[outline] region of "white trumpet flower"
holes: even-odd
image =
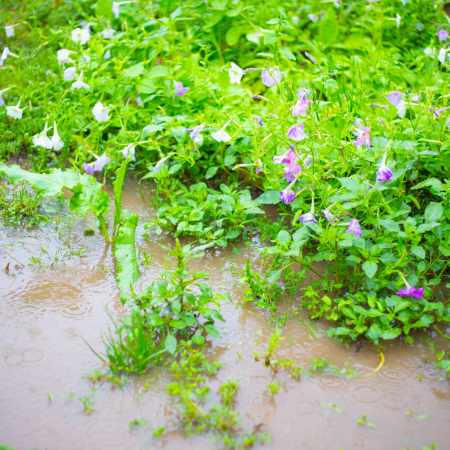
[[[48,130],[47,123],[46,121],[44,130],[40,133],[34,136],[33,139],[33,144],[36,146],[40,146],[47,149],[52,149],[52,141],[48,138],[47,134]]]
[[[86,44],[90,38],[90,34],[88,29],[82,28],[77,28],[73,30],[71,34],[71,38],[73,42],[78,43],[78,42],[82,45]]]
[[[21,119],[22,117],[24,108],[22,109],[19,107],[21,102],[21,100],[19,100],[18,104],[15,106],[6,106],[7,115],[15,119]]]
[[[93,115],[94,115],[98,122],[108,121],[109,119],[109,114],[110,108],[106,107],[105,108],[101,102],[97,102],[92,111]]]
[[[77,76],[76,71],[77,70],[75,67],[71,67],[64,70],[64,80],[67,81],[72,81]]]
[[[11,37],[15,35],[15,30],[13,29],[21,24],[12,24],[14,25],[9,25],[5,26],[5,30],[6,34],[7,37]]]
[[[64,142],[63,142],[58,134],[56,124],[56,122],[54,122],[54,133],[51,140],[53,150],[57,151],[63,148],[64,146]]]
[[[68,56],[71,54],[76,52],[64,49],[62,49],[57,51],[57,57],[59,66],[60,65],[62,65],[66,63],[74,63],[74,61]]]
[[[71,88],[72,90],[77,89],[85,88],[85,89],[89,90],[90,86],[82,81],[83,75],[83,71],[81,71],[77,81],[72,84]]]

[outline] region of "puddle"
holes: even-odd
[[[86,449],[130,449],[153,448],[178,449],[186,445],[191,449],[208,449],[214,447],[207,436],[197,436],[186,441],[182,434],[171,432],[161,438],[152,438],[150,428],[165,426],[172,407],[165,393],[168,376],[163,369],[148,379],[138,379],[121,389],[100,388],[94,393],[84,374],[101,364],[82,339],[87,341],[97,350],[102,351],[101,332],[107,330],[109,319],[105,309],[116,319],[128,313],[121,304],[115,279],[111,248],[105,245],[99,231],[92,236],[84,236],[83,231],[96,225],[91,217],[76,221],[70,236],[59,236],[55,226],[23,231],[0,230],[0,265],[4,268],[9,260],[5,250],[23,265],[0,271],[0,442],[21,450],[32,448],[53,450]],[[313,340],[307,327],[299,322],[299,317],[307,321],[308,313],[301,313],[283,328],[284,340],[276,356],[288,357],[303,366],[308,366],[310,357],[325,358],[341,368],[346,361],[361,374],[359,379],[320,374],[296,379],[281,371],[275,375],[253,359],[253,352],[263,348],[254,341],[266,342],[275,325],[268,322],[268,314],[247,303],[238,307],[229,303],[221,308],[226,321],[221,327],[222,339],[207,338],[211,344],[207,354],[225,364],[213,386],[231,377],[241,379],[236,408],[244,419],[243,428],[249,430],[262,422],[261,430],[273,436],[272,443],[256,447],[271,449],[374,449],[395,450],[428,446],[439,441],[444,449],[448,442],[450,419],[450,382],[441,379],[431,364],[434,360],[433,352],[421,338],[433,337],[439,349],[449,349],[448,341],[429,333],[416,334],[413,347],[399,339],[387,343],[385,366],[371,378],[365,379],[379,363],[378,355],[369,345],[354,354],[356,343],[346,348],[325,336],[327,325],[322,321],[313,323],[313,327],[324,332]],[[240,245],[241,253],[233,253],[231,248],[208,250],[204,258],[191,263],[191,268],[211,273],[210,283],[215,292],[227,293],[237,302],[242,294],[238,279],[223,269],[234,263],[238,272],[248,260],[258,261],[258,238],[254,237],[251,247]],[[153,261],[145,268],[141,268],[141,277],[136,290],[158,277],[163,267],[163,251],[158,244],[173,245],[174,239],[167,234],[145,240],[141,226],[138,241],[141,251],[153,253]],[[123,196],[123,206],[140,215],[141,223],[154,217],[148,198],[145,205],[134,181],[128,181]],[[39,250],[42,243],[49,255],[64,254],[66,241],[75,249],[86,248],[80,256],[71,256],[44,268],[29,262],[31,257],[40,258],[48,265],[52,261]],[[85,415],[79,398],[90,395],[95,411],[89,416]],[[129,422],[137,418],[147,418],[149,429],[129,428]],[[282,389],[274,398],[269,396],[268,383],[278,380]],[[354,425],[365,413],[376,428]],[[339,405],[343,413],[321,406],[320,402]],[[150,389],[144,388],[144,381],[150,383]],[[405,415],[411,408],[413,415]]]

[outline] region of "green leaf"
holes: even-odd
[[[186,324],[184,320],[171,320],[169,323],[170,326],[174,328],[181,329],[182,329],[186,327]]]
[[[277,204],[280,200],[280,191],[278,190],[268,190],[259,196],[255,201],[261,204]]]
[[[124,161],[116,173],[116,179],[113,183],[114,192],[115,208],[114,215],[113,238],[113,243],[115,238],[119,224],[122,206],[122,191],[123,183],[128,163],[131,161],[132,157],[131,156]]]
[[[135,232],[138,222],[138,214],[132,214],[125,210],[121,213],[120,224],[116,238],[114,253],[116,258],[117,276],[119,289],[124,292],[130,290],[130,285],[134,284],[139,278],[139,270],[137,262],[135,242]]]
[[[148,125],[142,130],[141,135],[140,137],[143,139],[147,137],[149,135],[155,132],[164,130],[163,129],[163,127],[159,125],[151,124],[152,125]]]
[[[443,213],[443,207],[441,203],[430,202],[430,203],[427,207],[424,214],[425,218],[430,221],[436,221],[441,218],[441,217]]]
[[[296,59],[291,50],[287,47],[281,47],[278,49],[281,54],[281,55],[287,59],[295,61]]]
[[[334,7],[329,7],[327,12],[320,22],[319,27],[318,39],[326,45],[331,46],[337,42],[339,31],[339,26],[337,21]]]
[[[381,334],[380,337],[385,340],[395,339],[396,338],[401,334],[401,330],[399,329],[392,329],[388,330],[384,330]]]
[[[153,66],[146,74],[145,80],[146,79],[151,79],[161,77],[167,77],[168,73],[168,68],[162,65],[156,65],[158,66]]]
[[[421,259],[424,259],[426,255],[424,248],[421,246],[415,246],[411,247],[411,253],[412,253],[416,256]]]
[[[209,334],[214,337],[216,338],[220,338],[220,334],[218,330],[214,325],[208,323],[204,325],[204,327],[208,333]]]
[[[233,26],[235,27],[230,27],[227,31],[226,36],[225,34],[225,39],[227,43],[230,47],[236,45],[238,42],[240,37],[244,31],[244,29],[240,26]]]
[[[171,128],[172,134],[179,144],[180,143],[183,141],[185,133],[185,128],[183,127],[178,127],[176,128]]]
[[[278,40],[277,36],[273,33],[267,33],[264,37],[264,44],[267,45],[276,43]]]
[[[177,348],[177,341],[175,337],[172,335],[170,334],[166,337],[164,345],[166,351],[173,355],[176,352]]]
[[[218,167],[216,166],[211,166],[213,167],[209,167],[204,178],[209,179],[215,176],[218,170]]]
[[[338,178],[343,187],[347,188],[350,191],[354,193],[356,193],[359,185],[357,181],[351,178]]]
[[[226,239],[235,239],[241,234],[241,230],[230,230],[225,236]]]
[[[140,63],[136,64],[127,69],[122,75],[123,77],[127,77],[131,78],[136,77],[140,75],[144,72],[144,68],[143,63]]]
[[[378,267],[377,263],[376,263],[372,261],[367,261],[363,263],[362,267],[364,271],[369,278],[373,278],[377,271]]]
[[[384,226],[387,230],[398,233],[399,231],[400,233],[400,228],[398,223],[392,220],[388,219],[380,219],[379,222],[380,225]]]
[[[283,230],[282,230],[278,233],[277,237],[277,241],[281,244],[286,245],[290,242],[291,238],[291,237],[287,231]]]

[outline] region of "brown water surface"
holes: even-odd
[[[152,438],[150,429],[165,426],[174,409],[164,393],[169,377],[163,368],[151,373],[149,380],[140,378],[128,383],[123,389],[94,386],[83,375],[100,364],[82,338],[102,352],[101,331],[107,330],[109,320],[106,310],[116,319],[127,315],[127,309],[121,305],[114,275],[114,264],[111,251],[97,231],[94,236],[84,236],[83,231],[96,225],[92,217],[77,219],[70,236],[59,236],[56,225],[19,231],[0,229],[0,262],[2,270],[11,261],[8,271],[0,270],[0,442],[18,449],[79,450],[162,448],[167,449],[208,449],[214,446],[206,435],[187,439],[180,433],[171,432],[160,438]],[[369,346],[355,353],[355,343],[347,349],[325,336],[327,325],[322,321],[311,323],[319,332],[315,336],[297,318],[307,320],[308,314],[302,312],[283,328],[284,339],[276,357],[288,357],[307,367],[311,358],[326,358],[341,368],[346,360],[361,374],[358,379],[318,373],[310,377],[291,378],[286,370],[274,374],[253,359],[253,350],[261,350],[276,325],[269,322],[269,314],[249,304],[239,303],[242,293],[238,278],[225,269],[233,262],[238,272],[248,260],[257,261],[259,241],[256,236],[250,246],[240,245],[241,253],[233,253],[231,248],[208,250],[204,258],[191,264],[192,268],[211,273],[210,284],[215,292],[228,293],[236,304],[225,304],[221,311],[227,322],[221,327],[222,339],[209,338],[208,356],[226,364],[211,385],[216,386],[230,377],[241,379],[236,408],[244,419],[243,429],[251,429],[262,422],[261,430],[273,436],[272,443],[256,448],[279,449],[382,449],[386,450],[417,449],[440,442],[439,449],[450,449],[450,381],[443,379],[432,365],[434,354],[425,339],[432,338],[439,348],[449,350],[448,342],[432,333],[416,335],[414,345],[405,344],[401,338],[387,344],[385,365],[379,373],[365,380],[379,363],[378,354]],[[175,240],[168,234],[144,236],[143,223],[154,217],[148,201],[144,204],[135,182],[126,183],[123,206],[140,215],[137,241],[140,249],[154,255],[153,262],[142,270],[136,290],[156,279],[163,268],[161,243],[172,246]],[[87,249],[80,257],[72,256],[50,265],[53,259],[42,253],[41,244],[51,256],[67,250],[67,242],[75,250],[81,247]],[[85,415],[79,397],[90,396],[95,410],[91,415]],[[150,428],[134,427],[129,431],[129,422],[137,418],[146,418]],[[267,385],[276,379],[283,390],[272,398]],[[365,413],[376,428],[354,425]],[[30,257],[40,258],[48,267],[30,264]],[[343,412],[322,406],[320,402],[337,405]],[[148,390],[143,384],[148,381],[152,384]],[[24,265],[24,269],[5,252]],[[283,307],[290,312],[292,303]]]

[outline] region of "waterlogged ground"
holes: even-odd
[[[82,375],[99,366],[99,361],[89,349],[83,338],[101,352],[101,330],[106,331],[109,321],[106,310],[116,319],[128,313],[119,300],[110,246],[106,248],[100,233],[86,237],[83,232],[94,225],[92,217],[76,221],[70,236],[58,236],[55,226],[23,231],[0,230],[1,269],[12,259],[8,269],[0,272],[0,442],[21,450],[29,449],[70,450],[165,448],[209,449],[213,446],[207,436],[198,436],[186,441],[181,433],[171,432],[160,438],[153,438],[150,428],[169,427],[175,411],[164,392],[170,376],[163,369],[129,383],[121,390],[93,384]],[[236,270],[240,270],[248,259],[258,261],[257,237],[251,247],[241,246],[241,254],[233,253],[231,249],[208,250],[204,258],[195,262],[195,269],[210,272],[210,283],[215,292],[228,293],[236,303],[224,305],[221,310],[227,322],[221,327],[222,339],[210,338],[209,357],[218,359],[226,366],[212,382],[213,388],[230,377],[241,379],[236,408],[243,417],[245,430],[262,423],[260,430],[273,436],[273,442],[263,446],[268,449],[382,449],[386,450],[417,449],[440,442],[440,449],[448,448],[450,417],[450,389],[448,380],[439,380],[439,373],[433,368],[434,354],[426,338],[432,337],[439,349],[448,349],[448,342],[431,334],[415,335],[415,345],[407,345],[398,338],[385,350],[386,362],[380,373],[365,379],[379,363],[377,353],[369,346],[354,354],[356,345],[344,348],[324,335],[325,325],[319,322],[311,324],[321,333],[313,333],[297,319],[308,319],[305,312],[290,320],[283,330],[284,341],[276,356],[293,358],[302,366],[308,366],[310,357],[327,359],[340,367],[346,361],[361,374],[359,379],[320,374],[293,379],[283,370],[275,375],[253,359],[253,351],[260,349],[274,328],[267,313],[251,306],[239,304],[243,289],[236,285],[238,278],[223,270],[234,262]],[[163,266],[161,243],[173,245],[170,235],[152,236],[145,241],[141,225],[137,236],[140,249],[154,255],[153,262],[141,270],[141,277],[137,289],[157,278]],[[153,217],[148,195],[144,204],[135,183],[129,181],[124,192],[124,206],[140,215],[142,223]],[[41,244],[51,257],[67,252],[67,242],[73,250],[86,248],[81,257],[73,256],[51,265],[52,259],[42,252]],[[89,396],[95,410],[89,415],[85,414],[79,398]],[[148,428],[135,427],[129,430],[129,422],[137,418],[147,418]],[[267,386],[277,379],[283,390],[272,398]],[[365,414],[376,427],[354,424]],[[38,258],[49,267],[29,264],[31,257]],[[342,413],[319,403],[337,404]],[[5,252],[24,265],[24,269]]]

